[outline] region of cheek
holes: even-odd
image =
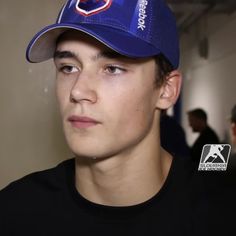
[[[57,99],[62,116],[65,111],[67,103],[68,105],[70,94],[68,86],[67,86],[64,84],[57,82],[56,87],[56,93]]]
[[[120,118],[119,122],[124,126],[125,126],[125,132],[130,132],[128,131],[133,130],[133,132],[137,131],[141,129],[146,129],[147,126],[151,123],[153,115],[155,109],[155,105],[150,94],[151,93],[143,93],[141,94],[134,91],[133,90],[130,94],[130,95],[128,99],[121,100],[123,101],[119,103],[119,108],[120,112],[119,116]]]

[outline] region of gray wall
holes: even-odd
[[[1,59],[0,68],[1,77],[0,82],[0,105],[1,109],[0,136],[0,188],[12,181],[25,175],[33,171],[43,169],[54,166],[58,162],[71,156],[68,150],[64,140],[61,128],[55,96],[54,84],[55,76],[54,68],[52,62],[48,62],[40,64],[30,64],[25,61],[25,49],[30,39],[36,32],[47,24],[54,23],[59,8],[62,6],[63,0],[55,0],[51,1],[45,0],[24,0],[18,1],[0,0],[0,27],[1,31],[0,44]]]
[[[196,137],[192,132],[188,125],[186,111],[187,111],[196,107],[202,107],[207,111],[209,118],[209,124],[216,130],[222,141],[228,141],[230,136],[229,129],[229,122],[228,118],[232,107],[236,102],[236,75],[235,71],[236,67],[236,13],[229,15],[225,14],[217,15],[210,14],[205,16],[186,33],[181,38],[182,59],[181,68],[184,76],[183,99],[183,110],[182,108],[183,126],[186,128],[188,143],[192,144]],[[209,53],[207,58],[201,57],[198,50],[200,41],[204,36],[208,38],[209,42]]]

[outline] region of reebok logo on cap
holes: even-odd
[[[148,6],[148,1],[146,0],[142,0],[140,4],[139,5],[139,14],[138,25],[138,29],[141,29],[143,32],[146,27],[145,22],[145,20],[146,16],[147,18],[146,9],[147,4]]]
[[[96,14],[109,8],[111,5],[112,0],[77,0],[76,7],[77,11],[81,14],[85,16],[89,16],[95,14]]]

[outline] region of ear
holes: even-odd
[[[179,96],[182,83],[182,77],[181,73],[177,70],[174,70],[166,77],[164,82],[162,86],[160,87],[160,91],[158,100],[156,104],[156,107],[160,109],[167,109],[175,104]]]

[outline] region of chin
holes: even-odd
[[[74,145],[69,143],[69,146],[71,150],[74,154],[75,156],[79,157],[88,158],[90,159],[98,156],[98,152],[95,146],[94,148],[93,145]]]
[[[104,159],[110,156],[110,153],[107,152],[108,149],[106,149],[104,144],[90,141],[84,141],[86,140],[80,141],[82,140],[78,141],[72,140],[74,141],[68,141],[68,144],[70,149],[74,154],[77,157],[85,158],[90,159]]]

